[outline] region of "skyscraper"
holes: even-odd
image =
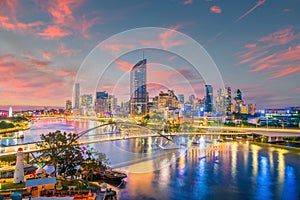
[[[74,109],[79,109],[80,101],[80,85],[81,84],[77,83],[75,85],[75,90],[74,105]]]
[[[146,79],[147,81],[146,64],[147,60],[143,59],[133,66],[130,73],[130,116],[134,117],[135,116],[143,116],[147,111],[147,92]]]
[[[242,91],[241,93],[240,89],[238,89],[234,91],[235,108],[235,113],[241,113],[241,108],[244,102],[243,103],[242,96]]]
[[[205,85],[206,92],[205,103],[205,112],[212,112],[213,110],[213,87],[210,85]]]
[[[72,108],[72,104],[71,100],[66,100],[65,114],[71,114]]]
[[[108,113],[108,108],[107,104],[108,98],[108,93],[104,91],[102,92],[96,92],[95,109],[96,114],[100,116],[104,116],[107,111]]]
[[[231,87],[226,87],[225,90],[225,106],[226,114],[230,113],[231,111]]]

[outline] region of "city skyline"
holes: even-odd
[[[299,106],[300,92],[299,74],[300,70],[300,42],[299,2],[293,0],[281,1],[277,0],[273,1],[262,0],[245,2],[234,2],[235,8],[224,2],[215,0],[192,1],[159,1],[143,2],[137,1],[125,2],[113,1],[100,4],[92,1],[68,1],[48,2],[30,1],[25,3],[21,1],[5,0],[0,3],[0,36],[2,43],[0,51],[0,69],[2,77],[0,81],[1,95],[0,105],[43,105],[64,106],[67,99],[72,99],[72,90],[79,67],[91,50],[100,42],[114,34],[134,28],[145,27],[163,27],[184,33],[194,39],[205,48],[216,64],[223,78],[225,85],[235,89],[240,89],[246,102],[255,102],[257,106],[266,108],[277,107]],[[192,95],[191,90],[185,91],[187,85],[181,84],[181,77],[173,73],[175,68],[187,77],[191,75],[191,71],[185,67],[186,63],[180,63],[175,56],[166,55],[164,59],[170,64],[166,67],[158,64],[161,58],[155,57],[148,51],[146,57],[148,61],[149,77],[152,83],[149,87],[149,92],[167,88],[162,84],[152,84],[164,78],[169,83],[178,83],[175,88],[175,94]],[[116,59],[111,70],[115,74],[128,74],[132,66],[142,57],[141,52]],[[121,90],[129,99],[129,84],[124,88],[124,82],[105,82],[99,90],[111,93],[116,88],[120,88],[114,94],[117,98]],[[158,42],[167,49],[180,45],[180,41],[174,40],[172,32],[167,31],[158,37]],[[132,45],[122,41],[117,41],[107,47],[107,51],[115,53]],[[204,85],[211,84],[200,81],[193,84],[198,84],[199,91],[194,91],[197,98],[205,96]],[[82,95],[91,92],[80,91]],[[215,95],[219,88],[214,88]],[[29,10],[33,12],[24,12]]]

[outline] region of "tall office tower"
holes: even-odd
[[[205,85],[206,92],[205,101],[206,99],[205,106],[205,112],[213,112],[213,87],[210,85]]]
[[[71,114],[72,108],[72,104],[71,100],[66,100],[65,114]]]
[[[241,113],[241,108],[243,103],[244,103],[242,99],[242,91],[241,93],[240,89],[238,89],[234,91],[235,108],[235,113]]]
[[[184,94],[180,94],[179,93],[178,98],[180,104],[184,104]]]
[[[231,87],[226,87],[225,90],[225,104],[226,114],[230,113],[231,111]]]
[[[216,102],[215,107],[216,112],[220,113],[224,114],[222,113],[225,113],[226,110],[225,105],[225,90],[223,89],[219,89],[217,92]]]
[[[130,73],[130,116],[132,117],[145,115],[147,112],[147,102],[148,96],[146,82],[147,81],[146,64],[147,60],[143,59],[133,66]]]
[[[99,115],[105,115],[106,112],[108,112],[108,107],[107,105],[108,93],[104,91],[102,92],[96,92],[95,109],[96,114]]]
[[[81,84],[77,83],[75,85],[75,90],[74,105],[74,109],[79,109],[80,103],[80,85]]]

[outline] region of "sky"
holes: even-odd
[[[145,1],[133,0],[129,1],[119,0],[59,0],[55,1],[29,0],[0,0],[0,105],[31,105],[64,106],[67,99],[72,99],[74,83],[79,81],[82,87],[81,94],[94,93],[94,90],[84,89],[89,77],[82,78],[79,73],[83,74],[92,65],[94,70],[103,71],[102,76],[92,80],[96,91],[107,91],[122,100],[129,99],[129,72],[133,65],[143,58],[143,53],[148,62],[148,89],[151,96],[157,95],[160,90],[174,89],[176,94],[185,94],[186,98],[193,93],[198,99],[204,97],[204,84],[210,84],[206,77],[193,68],[190,61],[172,52],[183,45],[187,45],[187,40],[175,36],[181,33],[200,44],[212,60],[207,62],[215,64],[226,86],[241,90],[246,103],[256,103],[259,108],[300,106],[300,0],[245,0],[241,1],[231,0],[157,0]],[[116,39],[104,44],[103,42],[118,34],[135,28],[154,27],[163,28],[161,32],[145,33],[142,40],[126,39]],[[100,56],[91,56],[99,47],[99,43],[102,49],[114,56],[114,62],[107,66]],[[143,51],[137,49],[137,42],[149,48]],[[131,50],[127,54],[120,55],[121,50]],[[164,50],[152,49],[153,45],[159,46]],[[215,97],[218,88],[214,88]],[[190,55],[195,54],[191,49]],[[204,60],[203,65],[208,64]]]

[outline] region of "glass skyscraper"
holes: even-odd
[[[213,112],[213,87],[210,85],[205,85],[206,92],[205,103],[205,112]]]
[[[147,90],[146,81],[147,77],[146,68],[146,64],[147,60],[143,59],[133,66],[130,73],[130,116],[134,117],[137,116],[142,116],[146,114],[147,112]]]

